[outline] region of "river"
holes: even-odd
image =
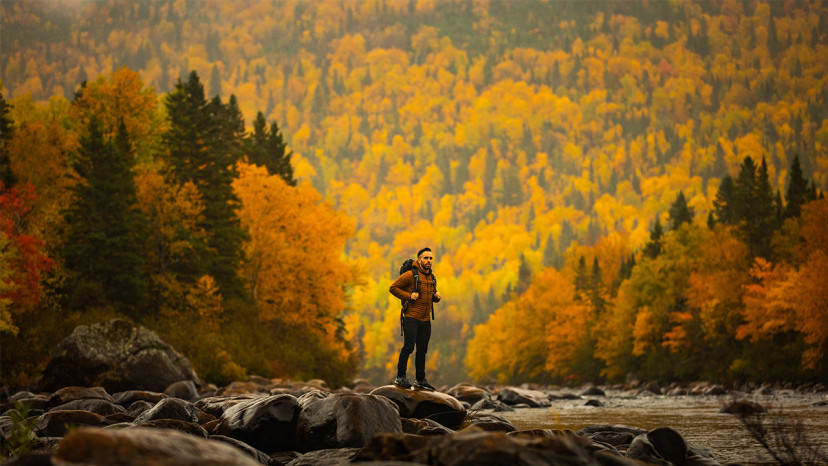
[[[590,425],[610,424],[632,426],[649,430],[659,427],[670,427],[676,430],[691,444],[708,449],[720,463],[739,463],[747,465],[763,465],[776,464],[773,460],[750,435],[736,416],[718,413],[721,407],[734,399],[747,399],[767,407],[769,412],[764,423],[771,433],[782,432],[789,438],[801,431],[809,448],[818,449],[824,459],[828,457],[828,394],[806,394],[781,389],[772,395],[716,396],[632,396],[627,392],[606,391],[606,396],[591,396],[573,400],[555,400],[550,408],[529,408],[493,413],[508,420],[520,429],[570,429],[576,431]],[[588,399],[599,400],[604,406],[598,407],[584,405]]]

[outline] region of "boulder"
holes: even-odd
[[[360,449],[356,448],[340,448],[334,449],[317,450],[306,453],[290,461],[286,466],[324,466],[349,464],[353,458],[357,455]]]
[[[451,429],[455,430],[461,426],[466,416],[466,410],[458,400],[449,395],[437,391],[411,390],[405,389],[392,385],[386,385],[373,390],[370,394],[384,396],[394,402],[399,408],[399,415],[406,418],[431,419]]]
[[[182,381],[174,382],[164,390],[164,394],[171,397],[192,401],[198,397],[198,391],[193,380],[184,380]]]
[[[35,425],[35,431],[39,436],[52,437],[62,437],[69,431],[70,427],[88,426],[99,427],[104,425],[104,417],[100,415],[87,411],[73,410],[54,410],[45,413],[37,418]]]
[[[60,388],[50,395],[44,407],[47,411],[55,407],[77,400],[102,400],[114,402],[113,397],[108,394],[102,387],[91,387],[93,388],[83,387],[72,386]]]
[[[151,464],[159,466],[200,465],[257,466],[261,465],[241,450],[222,442],[201,438],[173,430],[137,427],[128,429],[78,429],[70,433],[60,442],[52,463],[58,465],[82,464],[87,465],[111,465],[134,466]]]
[[[241,403],[256,399],[261,399],[264,395],[260,394],[244,394],[242,395],[230,395],[214,396],[203,398],[195,402],[195,406],[202,411],[210,414],[218,418],[222,416],[226,410],[235,405]]]
[[[581,396],[606,396],[606,393],[602,389],[595,387],[589,387],[581,392]]]
[[[140,425],[153,420],[164,419],[177,420],[197,423],[199,419],[198,409],[191,403],[177,398],[164,398],[153,407],[137,416],[135,420],[135,424]]]
[[[468,421],[469,425],[486,431],[513,432],[518,431],[517,427],[509,421],[502,417],[491,414],[483,414],[477,413]]]
[[[671,464],[681,466],[714,466],[720,464],[708,454],[699,449],[690,447],[679,433],[673,429],[665,427],[652,430],[633,439],[626,453],[626,457],[647,463],[658,464]]]
[[[128,408],[137,401],[144,401],[154,405],[168,396],[162,393],[140,390],[129,390],[116,393],[112,396],[114,402],[126,408]]]
[[[487,390],[465,383],[460,383],[446,391],[446,393],[462,402],[466,402],[472,405],[483,399],[490,398],[491,394]]]
[[[432,435],[445,435],[453,433],[454,431],[436,422],[429,419],[418,419],[400,418],[402,425],[403,433],[414,434],[423,436]]]
[[[125,408],[108,400],[102,399],[80,399],[76,400],[72,400],[49,410],[79,410],[92,412],[103,416],[107,416],[118,413],[126,413]]]
[[[301,409],[296,398],[291,395],[283,394],[282,395],[260,396],[253,398],[241,400],[224,411],[212,433],[216,435],[223,435],[242,441],[263,452],[270,453],[275,451],[295,449],[295,436],[297,420]]]
[[[503,387],[498,394],[498,399],[504,403],[512,406],[522,404],[526,404],[530,407],[549,407],[551,404],[546,394],[540,391],[519,388],[517,387]]]
[[[110,393],[132,389],[140,389],[161,392],[174,382],[188,380],[199,383],[190,361],[161,340],[154,332],[121,319],[114,319],[103,323],[79,326],[59,344],[46,367],[39,382],[39,391],[54,391],[67,386],[100,386]]]
[[[193,422],[174,419],[154,419],[140,424],[140,427],[145,428],[153,428],[170,429],[203,438],[208,438],[208,432],[200,425]]]
[[[362,447],[374,436],[380,433],[398,433],[403,431],[397,406],[387,398],[382,396],[350,393],[332,395],[322,398],[314,398],[306,402],[299,416],[296,431],[300,449],[304,451],[355,447]]]
[[[239,440],[229,437],[217,435],[208,437],[212,440],[223,442],[236,448],[244,452],[253,459],[259,463],[264,465],[268,465],[272,463],[271,458],[263,452]],[[274,463],[278,465],[283,463]]]

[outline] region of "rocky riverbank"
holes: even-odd
[[[0,441],[4,453],[12,453],[6,464],[48,465],[147,464],[174,465],[323,465],[346,464],[509,465],[600,465],[649,464],[703,465],[718,464],[709,450],[689,444],[669,426],[649,430],[617,425],[594,425],[575,432],[546,429],[522,431],[497,413],[504,411],[547,406],[552,400],[565,399],[586,403],[601,403],[602,388],[565,389],[550,387],[489,387],[460,384],[432,392],[405,390],[392,385],[376,387],[364,380],[336,390],[329,389],[323,381],[294,382],[256,377],[222,387],[201,383],[186,360],[146,330],[119,320],[78,329],[59,346],[36,388],[0,396]],[[651,385],[629,387],[630,397],[677,394],[713,394],[726,392],[716,385],[658,387]],[[762,407],[740,405],[732,407],[735,411]]]

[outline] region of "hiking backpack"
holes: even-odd
[[[415,259],[408,259],[402,263],[399,273],[400,276],[410,270],[411,270],[414,278],[414,291],[419,292],[419,272],[416,266],[414,266]],[[410,301],[406,299],[401,299],[401,304],[402,304],[400,320],[401,320],[401,336],[402,334],[402,321]],[[435,291],[436,293],[436,279],[432,272],[431,276]],[[432,320],[434,320],[434,310],[432,304]]]

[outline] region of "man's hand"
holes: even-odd
[[[441,298],[441,294],[439,292],[435,292],[433,296],[438,300],[442,299]]]
[[[419,295],[419,293],[415,292],[414,291],[411,295],[411,299],[412,301],[416,301],[418,299]]]

